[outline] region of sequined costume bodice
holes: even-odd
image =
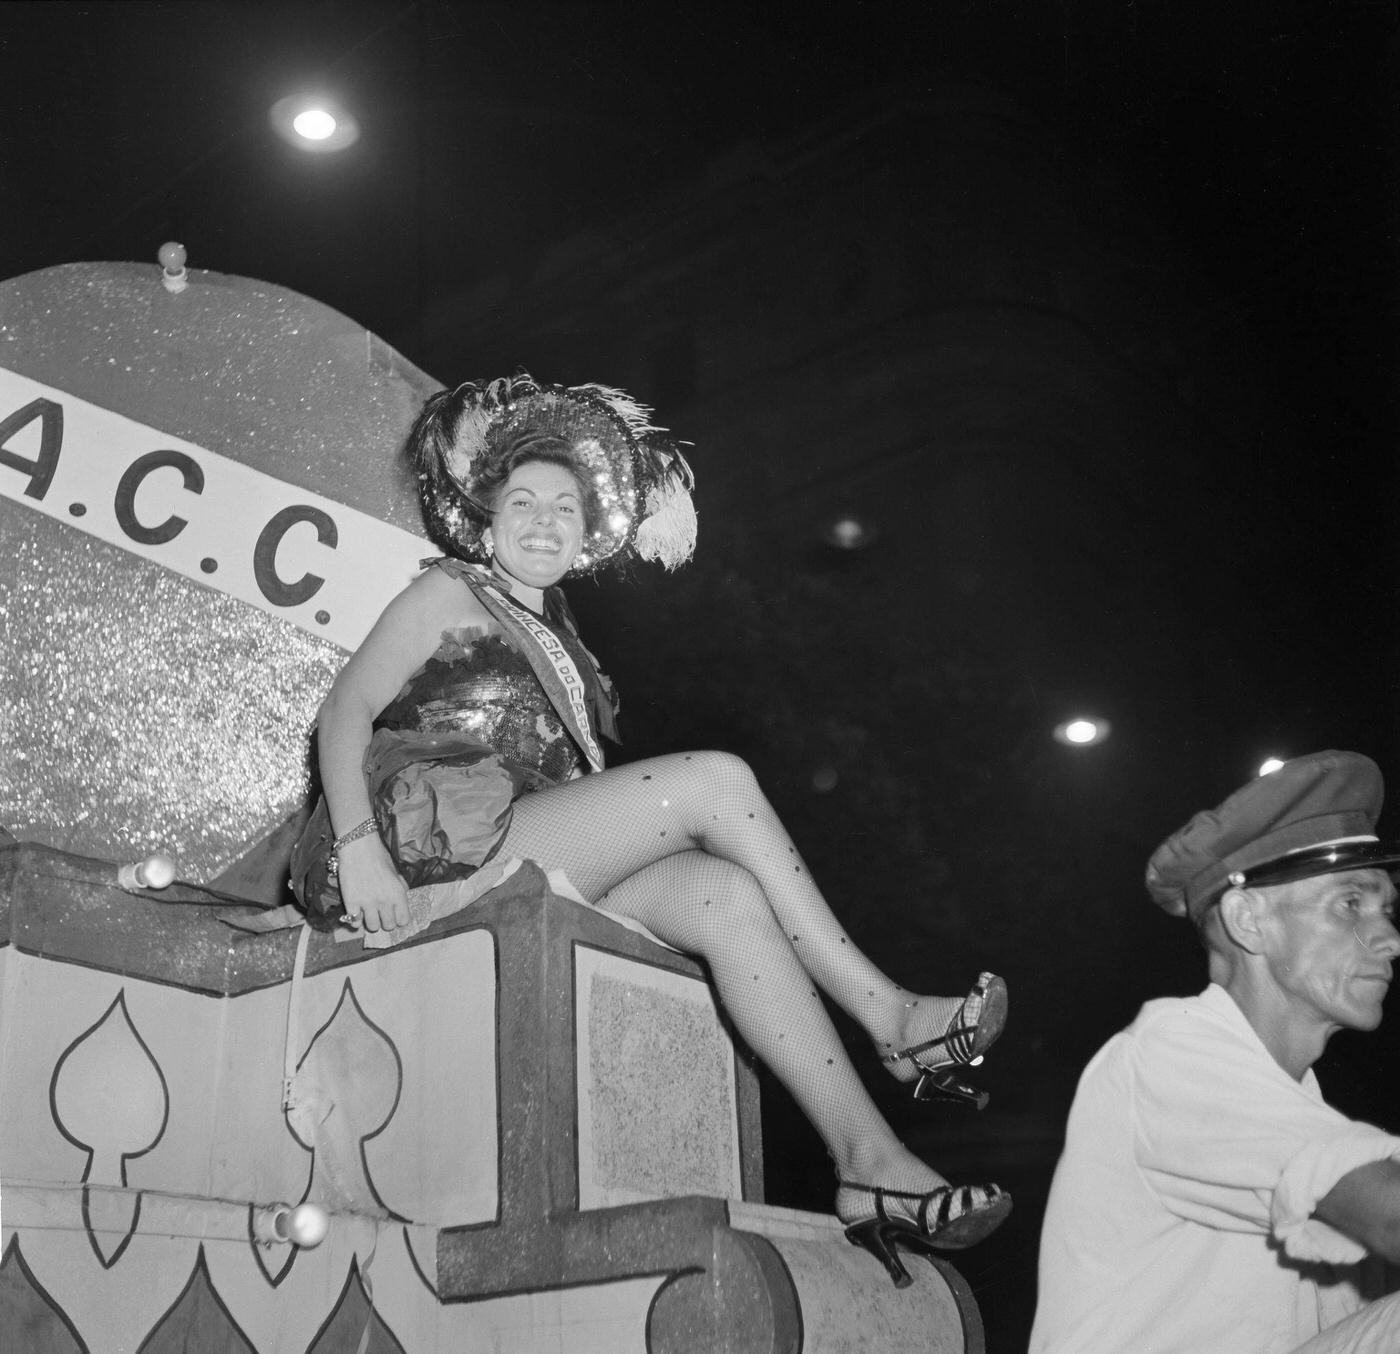
[[[542,783],[559,784],[579,773],[585,765],[581,754],[534,674],[527,659],[494,628],[445,631],[438,648],[381,714],[374,727],[400,731],[468,734],[525,772],[534,789]]]
[[[550,694],[550,684],[563,688],[533,629],[508,608],[499,615],[499,599],[484,570],[448,558],[432,562],[476,592],[489,618],[481,626],[445,630],[436,649],[377,718],[364,762],[366,785],[382,841],[409,888],[469,879],[504,849],[515,800],[527,793],[560,784],[590,768],[583,749],[588,727],[616,739],[616,697],[579,638],[566,602],[556,588],[546,591],[545,637],[584,688],[588,718],[578,742],[565,700]],[[302,906],[315,915],[336,916],[343,910],[338,885],[330,869],[334,834],[324,799],[317,806],[292,856],[291,881]]]

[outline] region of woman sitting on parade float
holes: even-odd
[[[629,549],[673,567],[691,556],[696,535],[689,466],[642,407],[612,388],[543,386],[522,375],[440,392],[426,401],[407,442],[430,530],[455,556],[436,561],[391,604],[343,669],[319,713],[319,760],[325,797],[293,861],[295,883],[307,908],[377,932],[409,924],[408,888],[455,880],[490,887],[489,862],[521,858],[558,871],[597,908],[636,920],[663,942],[704,959],[734,1026],[801,1105],[835,1161],[839,1186],[835,1207],[851,1239],[881,1258],[900,1285],[909,1281],[894,1247],[956,1249],[983,1239],[1009,1214],[1011,1199],[995,1185],[954,1187],[905,1148],[880,1114],[851,1064],[814,984],[864,1028],[896,1079],[917,1082],[916,1096],[984,1099],[949,1070],[979,1058],[1001,1032],[1006,1012],[1005,983],[985,973],[966,998],[915,996],[892,982],[857,948],[836,920],[745,762],[723,751],[673,754],[605,770],[595,735],[615,736],[615,697],[578,634],[558,582],[568,574],[588,572]]]

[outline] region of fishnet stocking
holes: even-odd
[[[517,802],[507,844],[510,852],[564,871],[584,896],[604,908],[637,919],[662,940],[707,961],[726,1009],[744,1039],[791,1092],[827,1145],[842,1178],[913,1190],[929,1190],[944,1180],[900,1145],[861,1083],[813,986],[813,982],[864,1027],[878,1048],[900,1047],[941,1033],[962,999],[915,997],[894,984],[856,947],[832,913],[745,763],[729,754],[697,751],[639,762],[526,796]]]

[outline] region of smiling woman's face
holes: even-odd
[[[488,540],[498,567],[515,580],[533,588],[545,588],[559,581],[571,566],[581,546],[584,532],[584,509],[579,485],[573,473],[564,466],[547,462],[526,462],[515,468],[497,499],[490,526],[483,539]]]

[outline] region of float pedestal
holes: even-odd
[[[131,896],[115,887],[116,867],[35,845],[0,851],[0,1346],[100,1353],[169,1349],[295,1354],[359,1350],[451,1354],[461,1351],[812,1354],[851,1350],[982,1351],[981,1325],[970,1293],[950,1266],[909,1257],[914,1287],[896,1292],[878,1262],[847,1243],[836,1220],[763,1205],[756,1078],[719,1018],[703,968],[589,908],[550,895],[531,866],[479,904],[384,952],[311,933],[302,977],[293,981],[299,931],[250,936],[221,923],[211,908]],[[257,1244],[252,1229],[259,1207],[310,1201],[331,1215],[328,1239],[313,1250]]]

